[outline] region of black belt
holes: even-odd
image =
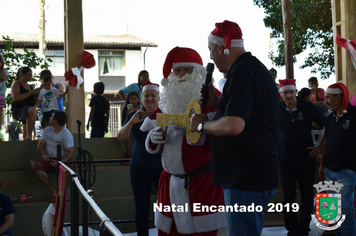
[[[186,190],[188,186],[188,179],[192,177],[196,177],[197,176],[202,175],[211,171],[211,162],[209,159],[209,161],[203,164],[194,170],[188,173],[184,174],[174,175],[175,176],[181,178],[185,180],[184,187]]]

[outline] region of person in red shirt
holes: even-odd
[[[319,86],[318,81],[316,77],[311,77],[308,79],[308,83],[310,90],[311,88],[311,96],[312,94],[311,102],[315,103],[314,104],[323,106],[323,104],[325,100],[325,90],[321,88],[317,87]]]

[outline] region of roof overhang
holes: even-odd
[[[126,34],[124,35],[94,35],[84,36],[84,49],[114,49],[137,50],[141,50],[141,47],[157,47],[158,45],[154,43],[144,39],[138,37],[133,35]],[[11,40],[12,39],[16,46],[16,48],[39,48],[39,34],[29,33],[1,33],[4,37],[8,36]],[[64,48],[64,35],[46,35],[46,47],[53,50],[57,49],[58,50]],[[0,48],[3,49],[5,44],[5,40],[0,40]]]

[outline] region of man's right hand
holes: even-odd
[[[52,167],[57,167],[57,159],[56,158],[52,158],[48,160],[50,161],[49,162]]]
[[[48,163],[49,159],[49,158],[45,153],[42,157],[43,162],[44,161],[47,161]]]
[[[215,109],[216,111],[218,107],[218,99],[219,99],[213,87],[212,83],[209,83],[209,97],[206,105]],[[202,101],[203,99],[203,92],[205,84],[204,86],[204,83],[201,87],[199,94],[199,100]]]

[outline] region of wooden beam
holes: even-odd
[[[292,38],[291,21],[290,8],[290,4],[289,0],[282,0],[282,5],[283,21],[284,41],[285,62],[286,76],[286,78],[293,79],[294,79],[294,75],[293,64],[294,63],[293,56],[293,42]]]
[[[355,16],[356,8],[356,4],[355,0],[349,0],[345,1],[341,1],[345,4],[344,11],[345,9],[345,38],[348,39],[356,39],[356,34],[355,30],[356,22],[356,14]],[[347,55],[346,66],[346,84],[348,88],[350,96],[350,98],[354,95],[356,94],[356,70],[349,55]]]
[[[68,71],[72,68],[81,66],[81,59],[82,53],[84,49],[83,37],[82,8],[82,0],[64,0],[64,4],[65,44],[65,70]],[[78,134],[76,120],[80,120],[82,123],[81,134],[84,134],[85,115],[84,90],[84,85],[83,83],[79,90],[75,87],[69,84],[69,92],[66,98],[66,111],[68,119],[67,124],[68,129],[74,134]]]
[[[44,8],[45,4],[45,0],[40,0],[40,15],[39,28],[40,32],[39,43],[39,53],[41,58],[45,59],[45,51],[46,47],[45,38],[46,33],[45,32],[45,12]]]
[[[335,67],[336,81],[344,83],[348,87],[350,98],[356,94],[356,70],[348,53],[344,48],[337,46],[335,42],[337,34],[346,39],[356,39],[356,33],[354,29],[356,24],[356,16],[354,13],[356,10],[356,2],[353,0],[332,0],[333,22],[334,39]]]

